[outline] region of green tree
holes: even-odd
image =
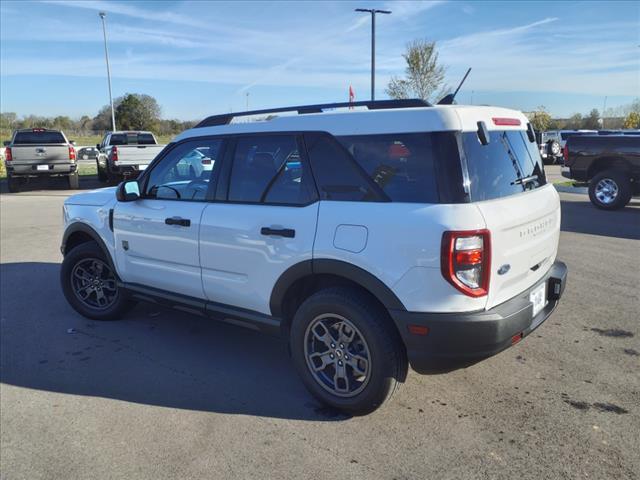
[[[17,114],[14,112],[2,112],[4,113],[0,113],[0,128],[5,129],[12,129],[17,119]]]
[[[633,111],[626,116],[624,120],[623,127],[625,129],[636,129],[640,128],[640,113]]]
[[[587,129],[596,130],[600,128],[600,112],[596,109],[592,109],[587,117],[584,118],[582,124],[582,128]]]
[[[428,101],[436,101],[445,94],[446,88],[444,82],[446,68],[439,63],[436,43],[423,40],[417,40],[408,44],[406,51],[403,56],[406,62],[405,78],[392,77],[385,92],[394,99],[419,98]]]
[[[116,125],[116,129],[148,130],[152,130],[157,126],[160,119],[161,109],[155,98],[149,95],[133,93],[118,97],[114,99],[114,105]],[[110,105],[104,105],[93,119],[92,129],[106,131],[112,129],[111,120],[111,112]]]
[[[580,113],[576,113],[573,115],[568,119],[566,123],[565,128],[570,129],[579,129],[582,127],[583,119],[582,115]]]
[[[541,132],[549,130],[553,121],[550,114],[547,112],[545,106],[539,106],[533,113],[531,120],[532,125],[536,131]]]

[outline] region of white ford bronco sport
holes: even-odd
[[[539,326],[555,309],[566,283],[567,267],[556,259],[560,227],[560,202],[554,187],[547,183],[533,130],[522,113],[501,108],[449,105],[431,106],[419,100],[355,102],[356,110],[337,111],[350,104],[317,105],[250,112],[257,115],[297,112],[253,123],[231,123],[234,117],[248,113],[212,116],[177,137],[139,178],[114,187],[71,196],[65,203],[61,279],[64,294],[75,311],[96,320],[120,319],[135,300],[151,301],[267,332],[285,335],[289,342],[291,357],[307,388],[324,403],[354,414],[368,413],[380,406],[406,377],[408,364],[419,373],[442,372],[469,365],[510,347]]]

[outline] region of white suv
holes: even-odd
[[[248,113],[260,115],[292,111],[298,114],[252,123],[231,123],[236,114],[212,116],[180,135],[158,156],[140,178],[109,188],[72,196],[65,203],[61,280],[64,294],[73,308],[86,317],[101,320],[120,318],[135,300],[151,301],[288,338],[292,358],[307,388],[325,403],[354,414],[368,413],[382,404],[406,377],[408,364],[421,374],[463,367],[507,349],[539,326],[555,308],[566,284],[566,265],[556,261],[560,227],[559,197],[547,181],[531,126],[520,112],[500,108],[465,106],[431,106],[419,100],[357,102],[358,110],[336,111],[350,104],[317,105]]]

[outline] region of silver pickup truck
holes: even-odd
[[[103,138],[101,143],[97,145],[99,151],[96,161],[99,181],[114,183],[127,178],[134,178],[149,165],[166,145],[159,145],[155,137],[151,132],[141,131],[118,131],[114,132],[107,132]]]
[[[78,189],[79,183],[74,142],[68,140],[62,131],[42,128],[30,128],[15,131],[10,141],[4,143],[5,147],[5,163],[7,171],[8,188],[10,192],[19,192],[21,183],[28,181],[29,177],[56,176],[65,176],[68,180],[69,189]]]

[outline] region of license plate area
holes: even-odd
[[[47,171],[49,170],[49,166],[47,165],[37,165],[36,170],[39,171]]]
[[[545,307],[547,303],[546,290],[546,282],[543,282],[532,290],[529,295],[529,300],[532,304],[533,309],[532,316],[534,317]]]

